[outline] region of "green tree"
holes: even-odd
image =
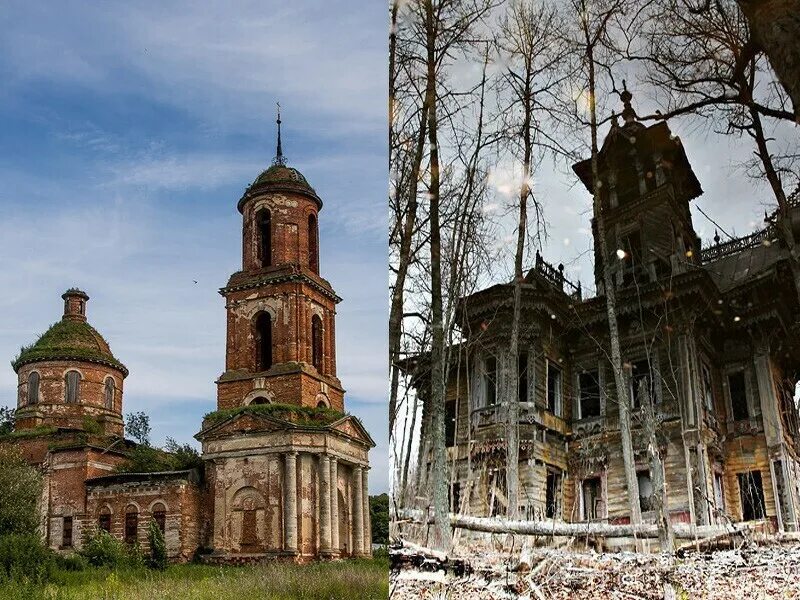
[[[369,497],[370,514],[372,526],[372,543],[377,544],[388,544],[389,532],[389,499],[388,494],[383,494]]]
[[[167,566],[167,553],[164,535],[155,520],[151,520],[148,529],[148,537],[150,549],[150,554],[148,562],[148,566],[153,569],[160,570],[165,570]]]
[[[140,444],[146,446],[150,446],[151,425],[150,427],[149,417],[146,413],[139,411],[140,412],[128,413],[125,418],[125,430],[126,434],[134,439]]]
[[[173,467],[174,470],[187,470],[196,468],[201,469],[203,466],[203,461],[196,449],[189,444],[180,444],[171,437],[167,437],[164,450],[172,455]]]
[[[15,417],[15,409],[8,407],[0,407],[0,435],[6,435],[14,431]]]
[[[43,488],[43,479],[39,470],[29,465],[15,448],[0,448],[0,536],[10,534],[28,534],[37,530],[40,523],[39,505]]]

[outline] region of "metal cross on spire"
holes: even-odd
[[[275,158],[272,164],[284,166],[285,164],[285,159],[282,152],[281,133],[280,103],[278,101],[277,106],[277,121],[276,119],[277,127],[277,153]]]

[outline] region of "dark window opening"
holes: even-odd
[[[528,402],[529,395],[528,378],[528,352],[520,352],[518,359],[518,398],[519,402]]]
[[[639,181],[639,175],[631,156],[629,160],[618,169],[616,175],[616,192],[617,200],[620,205],[634,200],[638,198],[640,194]]]
[[[459,513],[461,509],[461,486],[460,482],[453,482],[451,486],[448,488],[449,494],[449,501],[450,511],[455,513]]]
[[[256,319],[256,355],[257,370],[264,371],[271,368],[273,359],[272,352],[272,328],[271,315],[266,312],[261,312]]]
[[[68,371],[65,376],[65,403],[75,403],[79,402],[79,385],[81,377],[79,372],[75,371]]]
[[[730,396],[733,420],[736,421],[746,420],[750,418],[747,399],[745,376],[744,371],[741,370],[728,375],[729,392]]]
[[[631,409],[640,408],[645,400],[656,401],[653,383],[654,380],[650,363],[647,359],[632,362],[630,381],[630,393]]]
[[[451,447],[455,445],[456,421],[456,400],[449,400],[445,402],[445,447]]]
[[[319,272],[318,251],[318,234],[317,221],[315,215],[309,215],[308,220],[308,244],[309,264],[311,269],[315,272]]]
[[[648,471],[637,472],[637,480],[639,491],[639,498],[640,510],[643,512],[654,510],[654,492],[651,478]]]
[[[255,398],[250,401],[249,405],[265,405],[270,404],[270,400],[266,398],[260,396]]]
[[[259,245],[258,249],[260,262],[262,267],[267,267],[272,265],[272,239],[271,214],[269,210],[265,209],[259,212],[257,216],[257,220],[259,240]]]
[[[105,407],[109,410],[113,410],[114,403],[115,389],[115,383],[113,378],[108,377],[105,382]]]
[[[328,406],[326,402],[322,401],[318,401],[317,406],[317,408],[328,408]]]
[[[579,398],[580,418],[588,418],[600,416],[601,412],[600,395],[599,372],[595,370],[582,373],[579,376]]]
[[[561,480],[561,474],[554,472],[548,472],[546,479],[546,500],[545,513],[546,517],[552,519],[559,516],[560,510]]]
[[[751,472],[739,473],[737,476],[739,485],[742,510],[742,520],[747,521],[762,519],[765,517],[765,505],[761,474],[760,471],[749,471]]]
[[[111,530],[111,513],[103,513],[99,515],[98,523],[99,529],[103,530],[110,534]]]
[[[321,374],[323,370],[323,341],[322,320],[318,315],[314,315],[311,320],[312,330],[312,364]]]
[[[485,388],[486,406],[492,406],[496,404],[497,398],[497,359],[491,355],[485,361],[484,384]]]
[[[34,371],[30,373],[28,380],[28,384],[27,403],[30,405],[38,404],[40,383],[40,378],[39,373]]]
[[[62,547],[69,548],[73,546],[73,517],[69,516],[67,517],[63,517],[62,540]]]
[[[125,519],[124,540],[126,544],[132,545],[137,542],[138,532],[138,513],[133,509],[129,509],[125,515]]]
[[[548,361],[547,372],[547,392],[548,410],[553,413],[560,416],[561,412],[562,384],[562,371],[553,363]]]
[[[583,520],[595,520],[603,517],[603,507],[601,479],[598,477],[583,479],[581,487],[583,510]]]
[[[154,509],[153,514],[153,519],[156,523],[162,534],[166,533],[165,532],[166,516],[166,512],[165,507],[161,506]]]

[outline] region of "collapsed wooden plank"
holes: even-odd
[[[658,528],[656,524],[619,525],[597,522],[572,523],[545,519],[536,521],[509,520],[499,517],[492,518],[468,516],[449,513],[450,525],[454,528],[486,533],[560,537],[572,537],[589,536],[611,538],[658,538]],[[673,525],[675,538],[694,539],[729,534],[736,535],[748,530],[749,526],[745,524],[722,526],[716,525],[694,526],[683,523],[677,523]],[[433,517],[426,518],[422,510],[403,510],[401,516],[421,524],[429,524],[433,522]]]

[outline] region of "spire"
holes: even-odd
[[[622,100],[624,108],[621,114],[626,125],[627,124],[634,122],[636,118],[636,114],[631,105],[632,94],[627,88],[625,79],[623,81],[623,90],[620,94],[620,99]]]
[[[285,165],[285,159],[282,152],[281,133],[280,103],[278,101],[277,106],[277,152],[276,156],[273,162],[274,165]]]

